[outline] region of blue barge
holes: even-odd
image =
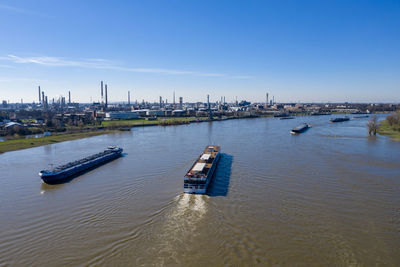
[[[44,183],[52,184],[60,182],[66,179],[83,172],[87,170],[105,163],[117,158],[121,156],[123,149],[115,146],[110,146],[104,151],[76,161],[68,163],[64,165],[59,166],[51,170],[43,170],[38,173]]]

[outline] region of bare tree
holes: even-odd
[[[397,111],[397,112],[387,116],[386,119],[388,122],[390,126],[392,126],[396,125],[400,123],[400,111]]]
[[[377,117],[375,114],[374,117],[373,115],[369,121],[368,121],[367,125],[369,133],[369,135],[372,135],[373,132],[373,135],[376,135],[377,130],[379,125],[378,124]]]

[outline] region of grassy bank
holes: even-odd
[[[102,124],[103,127],[108,127],[112,128],[117,127],[126,127],[130,126],[135,127],[135,126],[156,125],[170,125],[186,123],[194,122],[198,120],[201,121],[209,119],[205,117],[198,118],[194,117],[179,117],[177,118],[158,118],[155,120],[146,120],[142,119],[130,120],[123,120],[107,121],[103,121]]]
[[[89,137],[105,134],[114,132],[110,130],[104,131],[83,132],[75,133],[67,133],[56,135],[45,137],[37,138],[21,139],[9,140],[0,142],[0,153],[35,147],[50,144],[66,141],[79,139]]]
[[[388,136],[392,138],[392,139],[396,141],[400,141],[400,126],[390,126],[389,122],[386,120],[380,122],[380,125],[377,132],[381,135]]]

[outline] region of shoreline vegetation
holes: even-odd
[[[220,121],[234,119],[240,119],[264,117],[271,117],[271,115],[258,115],[256,116],[230,117],[215,118],[211,119],[207,117],[189,117],[167,118],[159,118],[152,120],[139,119],[131,120],[125,120],[103,121],[100,126],[91,126],[78,129],[74,128],[64,132],[53,133],[53,135],[34,138],[16,138],[0,142],[0,154],[2,153],[41,146],[51,144],[67,141],[81,139],[105,134],[114,133],[121,131],[128,131],[132,128],[136,127],[157,126],[169,126],[214,121]],[[377,132],[381,135],[388,136],[396,141],[400,141],[400,125],[390,125],[387,119],[381,122]],[[295,114],[299,116],[306,114]],[[394,114],[400,114],[398,112]]]
[[[6,152],[14,151],[24,149],[36,147],[51,144],[67,141],[80,139],[109,133],[116,132],[113,130],[101,130],[103,131],[98,130],[98,131],[78,132],[55,134],[55,135],[36,138],[28,138],[8,140],[0,142],[0,154]]]
[[[397,112],[387,116],[386,120],[380,121],[380,123],[379,127],[377,131],[380,135],[389,136],[392,140],[396,141],[400,141],[400,111],[397,111]]]

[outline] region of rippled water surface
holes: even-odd
[[[130,132],[123,132],[0,154],[0,265],[59,266],[93,265],[116,266],[211,266],[320,265],[400,265],[400,143],[381,136],[367,137],[365,125],[367,118],[333,124],[328,123],[329,116],[301,117],[290,120],[264,118],[193,124],[180,126],[135,128]],[[37,173],[51,164],[57,165],[98,152],[112,144],[123,147],[127,155],[60,185],[45,185],[41,181]],[[221,145],[223,155],[207,195],[182,195],[183,176],[207,144]],[[302,122],[308,122],[313,126],[307,132],[293,137],[288,131]]]

